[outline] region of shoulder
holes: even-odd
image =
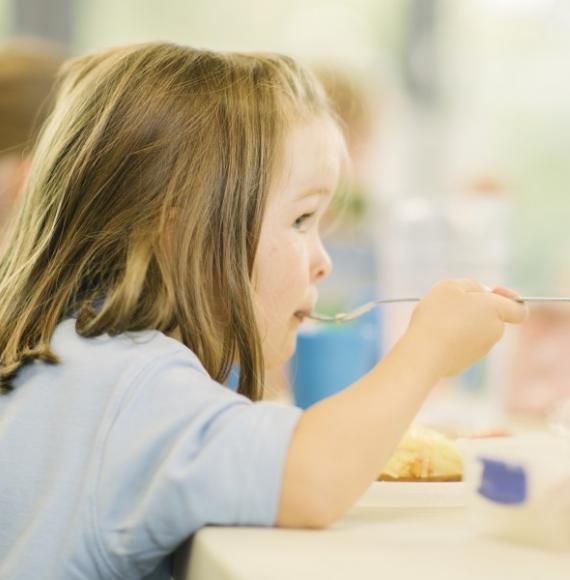
[[[130,368],[134,370],[150,369],[170,363],[174,365],[187,367],[207,376],[207,372],[195,354],[183,344],[159,331],[152,330],[124,333],[116,336],[102,335],[91,338],[82,337],[75,330],[75,319],[68,319],[59,324],[52,339],[52,349],[64,365],[69,366],[94,367],[98,375],[121,373]]]

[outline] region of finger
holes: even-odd
[[[507,298],[516,298],[520,296],[520,294],[511,289],[499,286],[500,287],[496,287],[491,291],[494,293],[503,296]]]
[[[466,278],[461,279],[457,279],[453,282],[462,290],[466,292],[484,292],[489,291],[489,288],[472,279]]]
[[[493,301],[494,305],[499,316],[504,322],[513,323],[517,324],[523,322],[528,315],[528,308],[526,304],[515,301],[512,296],[508,297],[493,292],[486,294],[487,298]]]

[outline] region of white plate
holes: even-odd
[[[356,504],[359,507],[460,507],[465,505],[465,486],[464,482],[420,483],[408,482],[401,483],[395,482],[374,482]]]

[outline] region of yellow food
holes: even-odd
[[[415,425],[410,428],[397,447],[379,477],[380,480],[399,481],[460,481],[462,477],[462,461],[461,456],[454,441],[442,434],[430,428]]]

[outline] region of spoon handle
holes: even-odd
[[[529,297],[519,296],[515,296],[513,299],[519,302],[570,302],[570,297],[541,297],[535,296]]]

